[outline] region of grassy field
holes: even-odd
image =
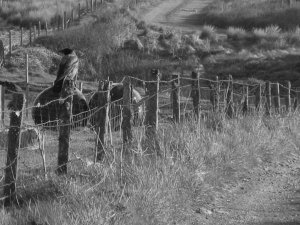
[[[194,16],[196,23],[201,24],[210,24],[220,28],[226,28],[230,26],[242,27],[246,29],[251,29],[255,27],[265,27],[274,24],[279,26],[283,29],[292,29],[299,25],[300,17],[300,4],[294,0],[294,4],[290,6],[288,1],[280,1],[258,0],[229,0],[231,1],[223,0],[215,0],[212,4],[207,7],[204,11],[199,14]]]
[[[88,131],[79,131],[72,133],[71,155],[72,161],[69,165],[69,174],[61,178],[51,172],[46,182],[41,174],[41,163],[39,154],[32,151],[21,153],[19,184],[19,201],[22,207],[14,207],[7,211],[0,209],[0,224],[58,224],[146,224],[200,224],[205,220],[205,215],[199,213],[208,203],[212,202],[217,194],[225,191],[232,185],[238,184],[254,170],[261,168],[296,151],[299,147],[299,129],[300,117],[297,112],[294,116],[279,119],[273,118],[265,118],[259,115],[250,116],[229,120],[213,115],[208,119],[199,123],[192,121],[187,121],[181,124],[162,124],[159,129],[159,141],[163,157],[159,158],[152,158],[144,154],[141,141],[142,137],[139,130],[135,130],[133,149],[136,153],[135,157],[120,158],[121,148],[112,148],[106,149],[107,156],[103,164],[93,164],[93,134]],[[46,144],[46,158],[50,170],[56,165],[57,137],[54,133],[47,133]]]
[[[82,7],[86,7],[86,1],[82,0],[60,0],[62,1],[52,0],[48,1],[44,0],[31,0],[27,1],[23,0],[18,0],[14,1],[4,1],[3,5],[0,9],[0,17],[9,23],[16,25],[28,26],[31,24],[37,24],[38,21],[41,21],[43,24],[46,20],[49,24],[55,22],[58,16],[62,16],[64,11],[70,13],[72,9],[75,9],[74,13],[78,12],[78,4],[80,3]]]

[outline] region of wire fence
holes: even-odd
[[[11,125],[11,117],[12,113],[23,118],[20,127],[20,141],[15,160],[18,160],[18,180],[13,183],[17,190],[27,188],[27,184],[33,183],[36,178],[44,179],[50,174],[55,172],[57,168],[57,150],[59,143],[59,134],[61,127],[70,126],[69,157],[67,163],[70,167],[74,164],[89,165],[97,161],[96,157],[99,145],[99,113],[104,111],[108,114],[104,127],[105,131],[103,144],[104,152],[107,145],[116,149],[124,147],[124,120],[126,120],[126,110],[127,104],[124,98],[117,99],[113,101],[108,98],[106,102],[99,103],[104,96],[111,96],[115,86],[121,85],[125,88],[124,83],[113,84],[109,90],[91,90],[83,94],[79,90],[63,98],[58,95],[42,99],[42,93],[46,93],[52,88],[51,84],[31,102],[20,111],[6,106],[14,99],[13,95],[20,94],[17,90],[6,89],[4,107],[1,113],[0,143],[0,190],[13,184],[5,182],[5,174],[15,161],[8,163],[7,159],[10,137],[10,129],[15,127]],[[298,107],[300,92],[298,88],[291,88],[290,84],[285,85],[276,83],[268,83],[272,87],[269,91],[266,84],[248,84],[230,79],[218,81],[200,77],[195,78],[179,77],[166,81],[158,81],[160,79],[144,80],[133,77],[128,77],[131,84],[130,89],[131,129],[146,133],[149,113],[153,113],[150,102],[154,102],[157,107],[154,111],[155,115],[154,117],[158,124],[164,124],[174,120],[178,112],[180,121],[197,117],[212,111],[226,115],[231,106],[235,115],[245,112],[245,105],[247,113],[264,108],[272,108],[273,113],[285,113]],[[62,124],[60,117],[61,104],[71,96],[73,100],[72,115],[69,124]],[[139,88],[147,89],[139,96],[133,91]],[[0,194],[0,199],[6,199],[11,196]],[[142,83],[143,88],[135,86],[136,82]],[[152,87],[156,87],[155,92],[150,92]],[[93,100],[100,104],[92,105]],[[198,109],[200,115],[195,115]],[[27,118],[26,111],[30,111]],[[195,102],[197,95],[199,99]]]

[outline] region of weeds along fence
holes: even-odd
[[[117,152],[123,152],[125,156],[130,153],[147,155],[152,154],[160,156],[164,155],[159,144],[158,129],[168,129],[168,124],[192,120],[203,121],[214,113],[231,118],[258,111],[262,111],[268,115],[291,113],[299,107],[300,90],[291,88],[290,82],[283,84],[267,82],[266,83],[250,84],[233,80],[230,75],[227,80],[222,80],[217,77],[212,80],[201,77],[200,73],[192,72],[190,76],[183,76],[179,74],[173,74],[171,80],[166,81],[160,80],[160,76],[156,74],[151,74],[144,80],[128,76],[122,81],[123,91],[122,99],[112,100],[115,84],[108,81],[100,81],[98,89],[85,93],[85,97],[89,102],[90,108],[74,115],[73,111],[74,103],[76,97],[74,81],[66,81],[58,98],[44,104],[33,105],[27,101],[28,91],[31,87],[38,88],[38,84],[27,84],[25,92],[6,84],[1,85],[1,95],[0,166],[0,187],[1,193],[0,197],[6,207],[26,194],[26,190],[34,189],[37,182],[41,180],[46,180],[55,173],[59,175],[71,175],[76,171],[98,162],[108,161],[115,162],[115,156]],[[55,107],[55,119],[35,124],[28,114],[35,109],[49,113]],[[140,99],[136,94],[137,90],[141,95]]]
[[[11,54],[13,46],[19,46],[32,45],[36,39],[41,36],[45,36],[52,35],[54,32],[64,30],[78,24],[83,17],[88,13],[92,13],[102,7],[105,1],[103,0],[86,0],[86,4],[82,4],[78,3],[77,7],[68,12],[64,11],[62,15],[58,15],[53,18],[50,25],[48,20],[43,21],[39,21],[34,24],[30,24],[29,29],[23,27],[11,29],[11,26],[5,27],[0,27],[0,39],[3,43],[4,47],[4,53],[2,53],[0,47],[0,56],[6,54]],[[0,6],[5,6],[9,2],[4,0],[0,0]]]

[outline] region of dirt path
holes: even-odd
[[[149,24],[153,24],[161,26],[166,26],[174,28],[178,28],[187,31],[191,31],[198,30],[201,26],[194,25],[193,16],[198,13],[210,3],[213,1],[211,0],[169,0],[163,2],[159,5],[155,7],[143,16],[144,21]]]
[[[282,162],[269,164],[265,169],[257,170],[250,174],[249,175],[248,179],[244,179],[240,185],[233,187],[225,194],[223,193],[216,197],[216,201],[210,206],[213,213],[207,217],[206,225],[220,224],[225,225],[238,225],[242,224],[251,225],[300,225],[300,159],[299,155],[293,155]]]

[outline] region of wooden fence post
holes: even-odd
[[[23,93],[19,92],[20,93],[13,93],[13,98],[9,105],[11,105],[10,109],[13,111],[10,114],[10,125],[8,133],[8,145],[6,165],[5,172],[5,177],[4,196],[6,197],[4,202],[4,206],[10,206],[13,201],[15,200],[16,194],[17,169],[18,157],[18,151],[20,146],[20,142],[22,118],[22,114],[24,102],[25,101]]]
[[[110,143],[112,146],[113,142],[111,127],[111,123],[110,118],[111,120],[109,113],[111,109],[111,102],[110,93],[112,85],[113,82],[108,80],[110,79],[108,78],[106,97],[106,115],[105,119],[106,117],[105,124],[105,131],[108,135],[109,133],[110,139]],[[103,142],[106,144],[107,144],[107,141]]]
[[[66,174],[67,172],[67,166],[69,155],[70,134],[71,128],[72,107],[73,101],[73,97],[75,85],[73,80],[65,79],[63,85],[60,96],[60,99],[63,99],[63,102],[60,102],[59,113],[60,128],[59,131],[59,139],[58,162],[58,167],[56,171],[58,175]]]
[[[233,118],[234,113],[233,104],[233,79],[231,75],[229,75],[228,87],[227,92],[227,98],[226,102],[227,110],[227,115],[229,118]]]
[[[180,122],[180,74],[174,74],[172,75],[171,92],[171,98],[172,106],[173,116],[173,120],[176,122]]]
[[[26,83],[26,91],[25,95],[26,101],[26,118],[28,118],[29,111],[28,108],[28,104],[29,88],[29,61],[28,54],[26,54],[26,75],[25,73],[26,77],[25,81]]]
[[[32,44],[32,27],[30,24],[29,31],[29,43],[31,47]]]
[[[34,25],[33,37],[33,41],[37,40],[36,39],[36,25]]]
[[[74,9],[72,9],[71,12],[71,16],[70,21],[71,19],[71,24],[73,24],[74,20]]]
[[[48,28],[47,21],[45,21],[45,33],[47,37],[48,35]]]
[[[94,10],[93,4],[93,0],[90,0],[91,10],[92,13]]]
[[[300,88],[295,88],[296,94],[296,101],[295,110],[297,110],[298,106],[299,108],[300,102]]]
[[[280,99],[280,86],[278,82],[275,84],[275,99],[274,104],[276,113],[280,113],[281,104]]]
[[[11,30],[9,30],[9,56],[13,55],[12,54],[12,37]]]
[[[38,21],[38,38],[41,34],[41,23],[42,22]]]
[[[1,86],[1,100],[0,98],[1,104],[1,109],[0,107],[1,113],[1,117],[2,125],[6,124],[5,123],[5,86]]]
[[[104,157],[105,153],[104,148],[105,138],[107,114],[107,106],[108,98],[107,100],[109,89],[108,91],[109,82],[107,81],[100,81],[99,84],[97,96],[98,96],[96,104],[99,109],[96,114],[95,117],[95,126],[97,134],[95,161],[102,161]]]
[[[216,76],[215,81],[216,85],[215,96],[215,104],[214,108],[215,106],[214,110],[217,112],[220,112],[220,85],[218,76]]]
[[[61,20],[62,30],[66,29],[65,28],[65,10],[64,13],[62,16],[62,22]]]
[[[20,32],[20,45],[22,48],[23,44],[23,27],[21,27]]]
[[[60,28],[60,15],[58,15],[57,20],[57,30],[61,29]]]
[[[271,114],[272,101],[271,90],[271,82],[268,81],[266,84],[266,113],[269,117]]]
[[[200,117],[200,83],[200,73],[198,73],[194,71],[192,71],[191,76],[192,80],[192,84],[191,97],[192,98],[194,111],[195,117],[199,119]]]
[[[291,82],[289,81],[287,81],[287,89],[286,104],[286,109],[287,113],[290,113],[291,111]]]
[[[81,8],[80,3],[78,3],[78,20],[80,20],[80,14]]]
[[[133,137],[132,132],[133,116],[131,104],[131,82],[130,77],[126,76],[123,82],[123,107],[122,114],[123,119],[122,123],[123,137],[123,143],[124,145],[132,143],[131,142]],[[127,148],[125,148],[126,150],[127,152]]]
[[[89,9],[88,5],[88,3],[89,5],[88,0],[86,0],[86,11],[87,13]]]
[[[67,15],[66,11],[64,11],[63,18],[64,24],[63,22],[64,29],[67,29]]]
[[[259,112],[261,110],[262,100],[262,84],[259,84],[258,91],[256,92],[255,99],[255,106],[257,111]]]
[[[161,155],[160,148],[157,137],[158,121],[158,112],[159,94],[158,96],[159,90],[159,83],[160,79],[159,74],[155,73],[152,71],[148,76],[148,83],[147,81],[145,85],[146,87],[146,94],[149,98],[146,103],[146,113],[144,122],[145,128],[145,132],[146,140],[145,138],[146,145],[146,149],[148,149],[152,153],[156,153],[157,155]]]
[[[79,82],[79,89],[82,93],[83,89],[83,82]]]
[[[247,114],[247,113],[249,109],[249,89],[248,85],[245,85],[243,88],[244,94],[243,92],[244,96],[243,110],[243,114]]]

